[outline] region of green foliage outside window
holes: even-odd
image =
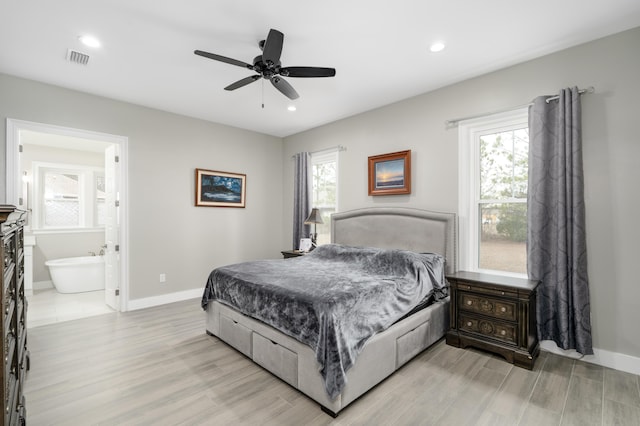
[[[325,244],[330,242],[331,222],[331,215],[336,212],[337,176],[337,163],[334,158],[328,161],[321,161],[313,162],[312,171],[312,207],[319,208],[324,223],[316,226],[319,244]]]
[[[526,242],[527,224],[527,207],[526,203],[528,180],[528,128],[523,128],[485,135],[480,138],[480,201],[482,206],[483,238],[502,238],[516,242]]]
[[[505,204],[500,207],[499,221],[496,226],[496,229],[499,234],[512,241],[519,242],[526,242],[527,234],[527,204]]]

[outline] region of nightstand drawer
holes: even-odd
[[[501,300],[463,292],[459,292],[459,306],[461,310],[478,313],[509,321],[516,321],[516,302]]]
[[[468,316],[461,313],[459,316],[458,328],[462,331],[478,334],[513,344],[517,344],[517,330],[516,325],[493,320]]]
[[[511,289],[503,288],[492,288],[485,286],[480,286],[472,284],[465,282],[457,282],[457,288],[461,290],[465,290],[470,291],[481,293],[487,295],[502,297],[508,297],[517,298],[518,292]]]

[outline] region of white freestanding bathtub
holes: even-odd
[[[105,281],[104,256],[85,256],[81,257],[65,258],[46,261],[45,265],[49,267],[50,273],[54,287],[60,293],[76,293],[100,290],[105,289]]]

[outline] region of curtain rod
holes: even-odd
[[[591,86],[585,89],[579,89],[578,92],[581,95],[585,93],[594,93],[595,89],[593,86]],[[545,102],[548,103],[551,101],[560,99],[558,95],[555,96],[552,96],[546,99]]]
[[[459,122],[467,120],[489,116],[495,114],[512,111],[518,109],[524,108],[532,105],[534,103],[531,102],[529,103],[513,107],[485,113],[454,119],[449,120],[445,121],[445,128],[448,129],[457,127]],[[594,87],[592,86],[585,89],[578,89],[579,94],[590,93],[594,93],[595,91]],[[554,96],[551,96],[545,100],[548,104],[551,101],[559,99],[558,95]]]
[[[335,151],[345,151],[348,149],[347,148],[341,145],[335,145],[337,146],[330,147],[315,151],[311,152],[308,153],[311,154],[318,154],[324,152],[337,150]],[[295,158],[295,155],[294,155],[290,158]]]

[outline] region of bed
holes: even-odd
[[[224,341],[275,375],[319,403],[324,411],[335,417],[345,407],[421,352],[444,336],[449,324],[449,301],[445,290],[439,287],[437,278],[456,271],[456,214],[404,208],[371,208],[333,214],[331,222],[332,244],[320,247],[313,254],[293,259],[250,262],[216,269],[210,275],[203,297],[203,306],[206,311],[206,332]],[[262,315],[275,309],[263,309],[271,303],[268,295],[254,295],[253,281],[262,281],[260,289],[269,282],[268,274],[278,275],[279,268],[293,268],[296,261],[302,270],[311,268],[315,258],[327,256],[343,268],[347,258],[358,257],[364,252],[375,257],[375,261],[366,261],[367,268],[390,264],[394,270],[407,267],[398,274],[419,276],[418,285],[403,288],[403,281],[390,287],[405,289],[391,304],[413,312],[396,317],[397,312],[369,318],[363,315],[350,315],[368,321],[363,328],[372,329],[372,335],[344,340],[331,334],[335,328],[340,333],[349,327],[342,319],[332,320],[337,314],[333,311],[317,315],[320,331],[316,333],[306,332],[297,334],[281,327],[281,322],[296,323],[307,318],[299,315],[293,320],[284,315],[279,318]],[[298,294],[287,289],[279,291],[286,294],[288,304],[277,312],[288,312],[303,309],[316,309],[317,301],[307,301],[306,294]],[[227,276],[231,287],[244,285],[230,295],[253,299],[253,307],[236,306],[218,282]],[[420,309],[409,309],[417,301],[432,300],[429,305]],[[352,300],[351,293],[344,291],[345,299]],[[332,307],[341,305],[342,299],[335,303],[327,303]],[[327,281],[319,285],[330,287],[333,283]],[[315,344],[315,339],[322,341],[322,345]],[[346,268],[342,275],[350,275]],[[257,273],[262,267],[264,275]],[[317,275],[326,276],[321,270]],[[382,298],[393,297],[382,294]],[[381,310],[387,312],[387,305]]]

